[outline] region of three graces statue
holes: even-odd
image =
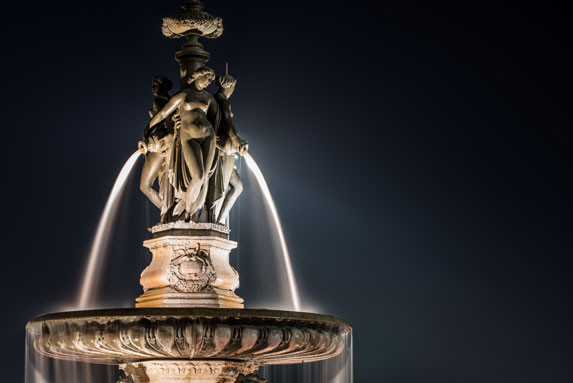
[[[229,99],[233,93],[236,85],[236,80],[230,75],[216,76],[211,68],[202,66],[187,77],[187,84],[181,91],[172,97],[168,96],[173,83],[165,77],[155,77],[152,81],[152,90],[155,97],[150,113],[151,119],[144,131],[143,140],[139,142],[139,149],[147,155],[142,172],[140,187],[142,191],[161,211],[161,223],[180,221],[207,222],[224,224],[233,205],[242,191],[242,185],[235,167],[236,155],[244,155],[248,149],[247,142],[239,138],[235,128]],[[219,88],[214,97],[206,89],[214,79]],[[153,187],[157,180],[158,188]]]

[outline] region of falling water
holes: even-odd
[[[125,163],[118,175],[109,196],[99,222],[95,236],[93,240],[89,256],[77,305],[79,309],[86,309],[91,302],[94,290],[94,284],[100,280],[99,275],[104,252],[113,223],[118,209],[120,198],[125,188],[126,182],[137,160],[142,152],[136,151]]]
[[[289,284],[292,302],[295,311],[300,311],[300,302],[296,283],[287,246],[282,227],[277,210],[271,195],[270,191],[263,175],[260,169],[250,154],[246,153],[244,156],[247,166],[254,175],[262,192],[267,207],[271,214],[274,223],[275,229],[278,235],[284,263]]]
[[[57,359],[42,355],[35,349],[34,340],[37,336],[30,328],[27,328],[26,337],[26,349],[25,370],[24,383],[113,383],[117,381],[119,374],[117,366],[111,365],[91,364],[73,361],[69,361]]]
[[[269,383],[290,383],[294,382],[311,383],[353,383],[353,337],[352,332],[342,335],[343,347],[342,352],[336,357],[326,360],[315,362],[290,365],[262,366],[257,374],[267,378]]]
[[[32,333],[28,328],[26,339],[26,348],[25,383],[115,383],[119,377],[119,371],[116,365],[100,365],[55,359],[42,355],[35,350],[34,339],[37,335]],[[344,347],[340,355],[334,358],[317,362],[291,365],[262,366],[256,374],[267,378],[269,383],[291,383],[295,382],[308,383],[353,383],[353,355],[352,332],[342,335]]]

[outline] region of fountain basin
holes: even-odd
[[[59,359],[101,364],[124,364],[163,360],[187,360],[244,362],[259,365],[305,363],[332,358],[341,353],[344,345],[342,335],[351,332],[351,327],[345,320],[332,316],[288,311],[214,308],[132,308],[66,312],[44,315],[29,322],[26,329],[33,337],[36,350],[46,356]]]

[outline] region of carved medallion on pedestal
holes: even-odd
[[[210,261],[210,257],[208,252],[199,248],[193,249],[189,252],[184,249],[179,251],[183,254],[175,258],[171,262],[169,270],[169,280],[170,284],[177,291],[185,293],[190,293],[204,291],[209,289],[209,285],[215,281],[216,277],[215,271]]]

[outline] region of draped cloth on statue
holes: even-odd
[[[176,132],[172,153],[169,165],[170,167],[170,183],[172,187],[172,196],[173,200],[172,204],[175,203],[172,214],[175,217],[183,213],[185,209],[185,194],[192,178],[188,167],[184,157],[182,145],[187,144],[181,140],[181,129],[177,129]]]
[[[219,201],[222,200],[225,194],[224,187],[224,173],[222,167],[222,156],[219,154],[221,153],[218,148],[213,165],[212,172],[210,175],[208,192],[207,195],[207,209],[212,210]]]
[[[182,190],[174,186],[180,184],[181,175],[177,174],[182,172],[178,169],[181,159],[181,152],[180,131],[181,123],[179,113],[175,113],[172,118],[174,122],[174,127],[173,144],[168,151],[166,160],[164,163],[165,168],[160,178],[160,195],[163,202],[161,212],[161,216],[164,217],[174,205],[177,198],[182,198]],[[187,170],[188,183],[190,179],[190,177]]]
[[[235,162],[235,154],[227,155],[222,151],[218,150],[214,172],[209,181],[209,187],[207,200],[209,210],[215,208],[218,203],[224,198],[227,191],[225,187],[229,185],[229,181],[233,171]]]
[[[221,119],[219,128],[217,131],[217,153],[214,165],[214,172],[209,181],[209,188],[207,198],[207,206],[210,210],[214,209],[219,202],[224,198],[234,166],[235,160],[235,154],[229,155],[220,149],[227,146],[230,139],[229,132],[231,130],[235,131],[231,110],[231,105],[227,98],[223,97],[219,94],[216,94],[215,97],[219,106]]]

